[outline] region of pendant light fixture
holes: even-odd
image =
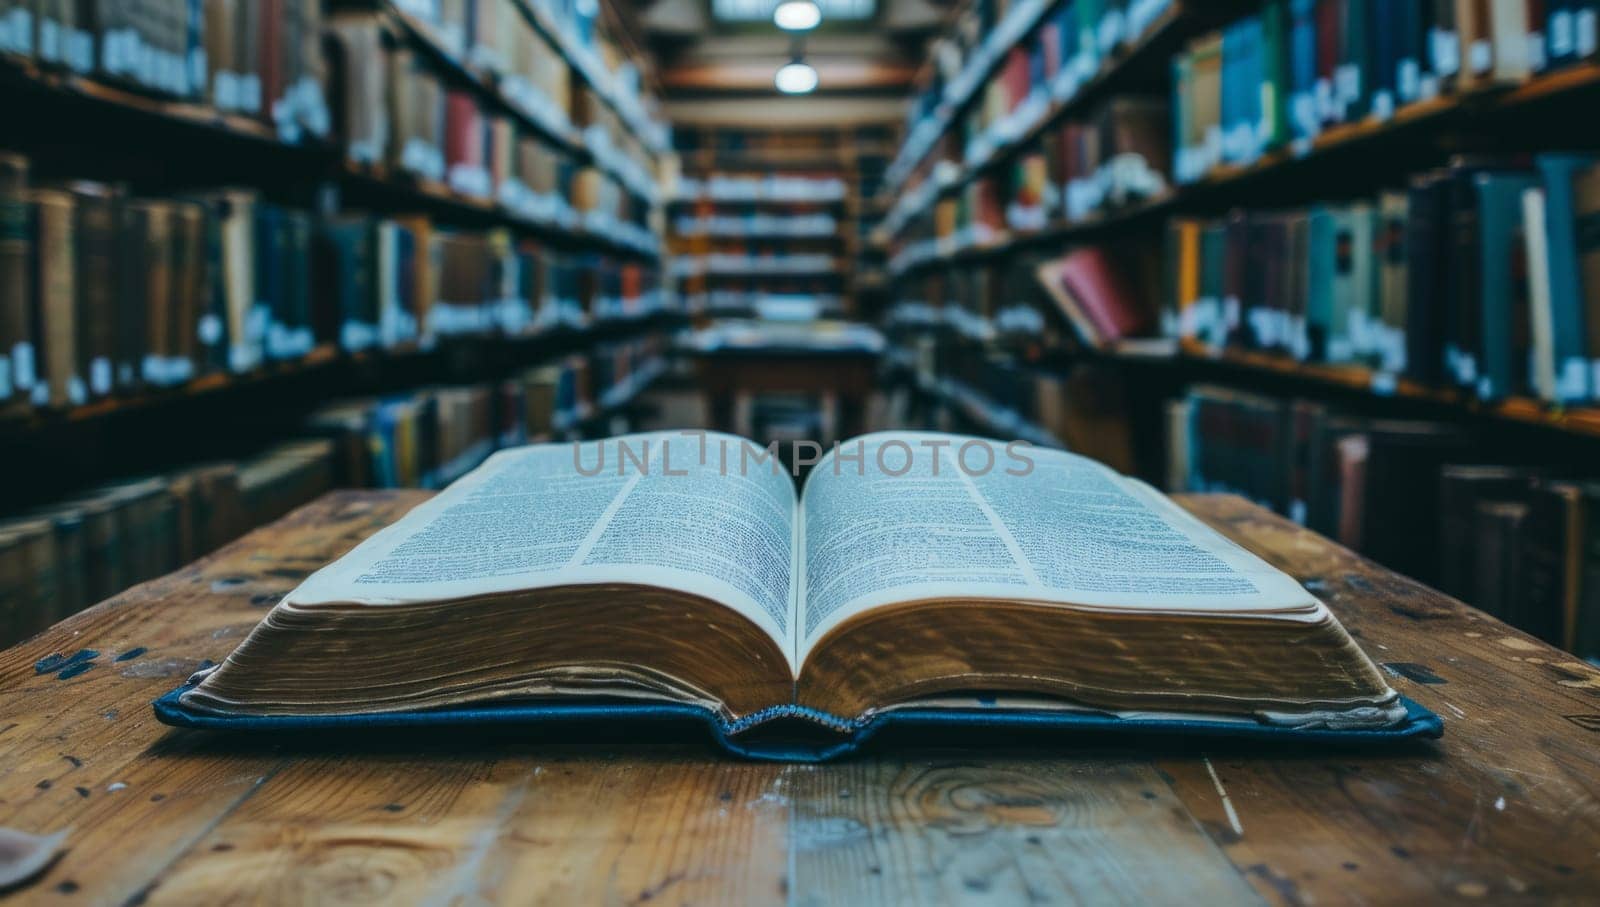
[[[822,17],[821,10],[816,0],[780,0],[773,12],[773,21],[781,29],[792,32],[803,32],[812,30],[819,25]]]
[[[780,68],[775,75],[775,86],[782,93],[793,95],[807,94],[815,90],[818,84],[818,75],[815,69],[803,60],[802,55],[796,54],[790,62]]]

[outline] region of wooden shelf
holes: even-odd
[[[286,141],[265,121],[245,115],[223,112],[210,105],[194,101],[159,96],[64,70],[42,66],[29,58],[0,52],[0,87],[10,101],[13,93],[38,92],[57,100],[70,100],[119,108],[171,126],[193,128],[216,136],[301,154],[326,155],[335,151],[331,142],[314,138],[298,143]]]
[[[741,209],[767,208],[811,210],[846,207],[849,203],[848,196],[829,199],[819,198],[791,199],[759,198],[735,199],[719,199],[706,196],[674,196],[668,200],[669,207],[682,207],[708,205],[712,208]]]
[[[432,350],[422,350],[414,345],[390,350],[370,350],[353,353],[342,352],[335,344],[321,344],[299,359],[268,362],[246,373],[214,372],[175,387],[153,388],[134,395],[110,397],[67,409],[15,409],[0,415],[0,437],[20,436],[102,421],[108,418],[214,398],[278,382],[313,378],[329,383],[324,395],[335,397],[348,382],[333,379],[340,368],[381,369],[391,366],[403,368],[420,360],[467,351],[469,358],[479,358],[493,351],[526,357],[530,365],[549,357],[572,352],[596,343],[674,329],[687,322],[683,315],[673,312],[656,312],[641,317],[604,319],[581,328],[560,326],[516,336],[496,335],[442,338]]]
[[[831,149],[783,148],[733,150],[701,149],[679,152],[680,159],[686,164],[701,170],[728,169],[769,170],[791,168],[799,170],[814,170],[835,168],[841,171],[854,170],[860,158],[887,155],[892,149],[880,152],[876,147],[845,146]]]
[[[438,182],[422,181],[390,172],[381,166],[359,167],[344,160],[341,149],[325,141],[286,142],[266,123],[241,115],[225,114],[206,104],[157,97],[73,74],[41,67],[26,59],[0,54],[0,92],[40,92],[51,100],[70,98],[88,104],[108,105],[171,128],[196,130],[226,142],[238,141],[294,161],[294,168],[304,165],[309,179],[327,178],[359,193],[382,198],[394,209],[423,209],[452,222],[487,227],[503,226],[563,248],[592,249],[649,261],[658,261],[661,253],[634,247],[601,232],[530,221],[516,216],[494,201],[463,195]]]
[[[1159,357],[1111,352],[1104,355],[1126,364],[1168,364],[1195,370],[1197,380],[1214,377],[1226,370],[1266,373],[1309,384],[1385,398],[1401,399],[1448,408],[1478,417],[1552,429],[1580,436],[1600,438],[1600,407],[1556,407],[1531,398],[1513,398],[1489,404],[1464,391],[1431,387],[1359,365],[1336,365],[1300,362],[1277,354],[1235,349],[1212,350],[1199,345],[1185,344],[1174,357]]]
[[[1161,196],[1129,205],[1119,209],[1097,213],[1080,221],[1061,221],[1038,230],[1010,231],[990,242],[956,248],[946,252],[924,257],[896,267],[892,261],[887,270],[891,278],[897,279],[922,271],[976,263],[1003,258],[1021,251],[1081,241],[1110,233],[1171,212],[1178,201],[1178,194],[1170,192]]]
[[[503,227],[561,249],[587,249],[657,263],[661,257],[661,250],[648,250],[625,243],[603,233],[583,227],[568,227],[526,219],[518,216],[495,201],[456,192],[443,183],[390,172],[381,167],[360,167],[347,162],[342,169],[342,180],[352,189],[382,197],[393,209],[418,208],[443,215],[454,221],[471,223],[488,228]]]

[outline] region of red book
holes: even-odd
[[[1026,99],[1030,91],[1029,78],[1029,66],[1027,52],[1022,46],[1012,47],[1008,54],[1004,72],[1005,91],[1007,98],[1007,111],[1014,110]]]
[[[259,13],[258,52],[257,57],[260,86],[261,118],[271,122],[274,104],[282,99],[286,92],[283,82],[281,43],[282,39],[281,24],[284,14],[281,0],[260,0],[257,6]]]
[[[452,89],[448,93],[446,107],[446,160],[448,167],[453,168],[457,166],[478,167],[482,165],[482,130],[477,103],[473,96],[465,91]]]
[[[1043,287],[1086,343],[1099,348],[1115,345],[1118,341],[1150,334],[1155,328],[1155,313],[1140,295],[1113,258],[1101,247],[1086,247],[1075,250],[1060,258],[1040,265],[1036,273]]]

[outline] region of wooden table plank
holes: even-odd
[[[220,660],[269,608],[310,572],[426,498],[422,493],[329,497],[178,572],[134,588],[0,653],[0,759],[0,824],[29,830],[73,828],[63,856],[34,888],[90,892],[97,902],[119,902],[142,894],[154,879],[286,762],[283,756],[206,748],[204,735],[176,735],[155,720],[148,703],[180,683],[206,659]],[[81,672],[36,673],[36,662],[55,653],[70,655],[86,650],[98,653]]]
[[[1211,524],[1291,572],[1324,598],[1401,690],[1447,719],[1444,741],[1397,751],[1335,752],[1215,746],[1206,750],[1086,747],[885,749],[823,767],[736,762],[700,745],[542,744],[523,739],[318,742],[289,746],[169,729],[153,721],[148,705],[206,659],[221,659],[275,601],[303,577],[425,497],[417,492],[335,494],[187,569],[132,590],[0,655],[0,823],[38,833],[73,827],[64,856],[26,890],[34,896],[72,894],[97,902],[184,903],[253,900],[817,903],[932,901],[1380,903],[1448,898],[1592,901],[1600,876],[1600,672],[1440,595],[1389,573],[1235,498],[1191,497],[1183,502]],[[95,649],[89,670],[35,674],[39,657]]]
[[[799,770],[792,783],[797,904],[945,903],[971,901],[1002,903],[1244,904],[1255,901],[1250,889],[1187,814],[1146,758],[1037,759],[1008,753],[994,759],[979,750],[933,759],[881,754],[866,760]]]
[[[1230,537],[1297,578],[1327,603],[1399,691],[1445,718],[1447,732],[1440,742],[1404,759],[1382,753],[1265,759],[1237,750],[1210,760],[1164,759],[1158,762],[1189,809],[1260,892],[1283,904],[1325,899],[1330,888],[1346,900],[1377,902],[1468,896],[1502,900],[1525,895],[1591,901],[1600,889],[1600,696],[1600,671],[1426,587],[1387,571],[1236,497],[1187,498],[1184,503]],[[1218,790],[1226,791],[1242,833],[1230,825]]]

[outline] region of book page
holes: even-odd
[[[306,581],[285,600],[296,606],[350,602],[375,605],[431,601],[571,584],[633,583],[657,586],[712,598],[743,614],[767,631],[787,654],[793,652],[795,494],[788,474],[770,464],[740,466],[741,447],[759,450],[739,437],[709,433],[657,432],[576,444],[544,444],[504,451]]]
[[[877,433],[843,443],[848,460],[830,452],[812,471],[802,496],[799,661],[817,639],[849,617],[880,605],[931,598],[1000,598],[1065,603],[1084,607],[1162,612],[1321,612],[1318,603],[1295,581],[1213,531],[1154,490],[1085,457],[1031,446],[934,433]]]

